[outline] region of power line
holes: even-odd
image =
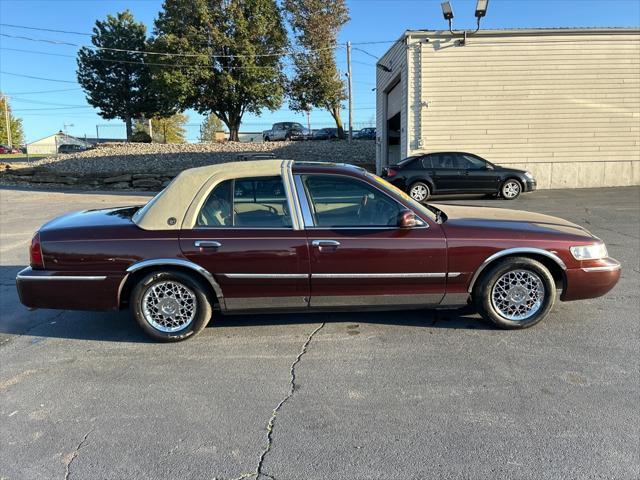
[[[79,88],[60,89],[46,90],[39,91],[19,92],[6,93],[7,96],[22,95],[40,94],[55,93],[71,91],[79,91],[83,89]]]
[[[63,83],[70,83],[74,84],[78,83],[76,81],[72,81],[56,79],[47,78],[27,75],[13,73],[0,70],[0,74],[8,75],[13,76],[32,79],[47,81]]]
[[[31,30],[44,31],[58,33],[72,34],[77,35],[88,36],[92,36],[92,34],[88,33],[70,31],[60,30],[45,28],[32,27],[28,26],[16,25],[12,24],[0,23],[0,26],[7,27],[23,29]]]
[[[82,48],[105,51],[111,51],[123,53],[131,53],[147,55],[153,55],[175,57],[195,57],[199,58],[203,57],[203,53],[184,53],[162,52],[157,52],[145,50],[120,49],[118,48],[102,47],[91,45],[84,45],[63,41],[48,39],[28,37],[19,35],[13,35],[0,33],[0,36],[22,40],[47,43],[57,45],[72,46],[78,48]],[[286,51],[278,53],[264,54],[257,54],[207,55],[210,58],[245,58],[268,57],[275,57],[304,55],[313,52],[332,50],[339,48],[344,48],[341,44],[335,46],[320,48],[304,52]]]
[[[111,59],[98,58],[93,60],[110,63],[137,64],[141,65],[165,67],[170,68],[205,68],[210,69],[214,66],[211,64],[195,64],[191,65],[183,64],[175,64],[157,63],[142,61]],[[4,47],[0,47],[0,50],[13,51],[19,52],[52,56],[70,58],[78,58],[74,55],[63,54],[23,49],[17,49]],[[275,66],[245,65],[240,65],[236,66],[232,65],[221,68],[221,70],[242,69],[272,69],[277,67]],[[291,64],[284,63],[287,68]]]

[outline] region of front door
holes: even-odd
[[[281,177],[268,177],[244,178],[225,181],[214,187],[198,216],[196,228],[182,231],[180,241],[182,252],[189,260],[200,265],[213,274],[221,289],[224,299],[222,307],[229,311],[252,311],[264,309],[299,309],[308,306],[309,288],[309,261],[307,241],[305,231],[293,229],[289,206]]]
[[[452,153],[440,153],[429,155],[433,166],[433,178],[435,189],[435,193],[442,193],[450,191],[456,191],[461,190],[461,184],[463,171],[457,161],[456,154]]]
[[[462,168],[462,175],[460,181],[460,185],[465,191],[482,192],[496,192],[498,185],[498,178],[493,169],[488,168],[486,160],[464,153],[457,153],[456,163]]]
[[[310,304],[311,308],[362,306],[393,307],[434,305],[440,302],[445,292],[446,276],[446,249],[445,240],[439,225],[435,224],[408,229],[397,228],[399,213],[406,208],[374,185],[353,177],[327,174],[296,175],[298,194],[310,218],[304,218],[309,240],[311,268],[311,297]]]

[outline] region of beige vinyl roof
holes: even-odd
[[[134,215],[133,220],[140,228],[147,230],[177,230],[183,228],[193,228],[197,215],[206,199],[213,188],[222,181],[230,179],[263,176],[275,176],[280,175],[292,164],[292,160],[258,160],[252,161],[225,163],[189,169],[182,172],[161,192],[154,197],[141,209]]]

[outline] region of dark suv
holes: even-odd
[[[512,200],[518,197],[521,192],[528,192],[536,189],[536,181],[530,172],[497,166],[476,155],[463,152],[438,152],[409,157],[383,171],[383,178],[406,192],[416,201],[423,202],[427,200],[431,194],[485,193],[503,197],[508,200]]]

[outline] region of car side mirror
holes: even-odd
[[[398,222],[398,227],[404,229],[413,228],[418,225],[418,220],[417,220],[414,212],[410,210],[402,210],[399,215]]]
[[[489,170],[494,170],[494,166],[490,164],[486,164],[486,169]]]

